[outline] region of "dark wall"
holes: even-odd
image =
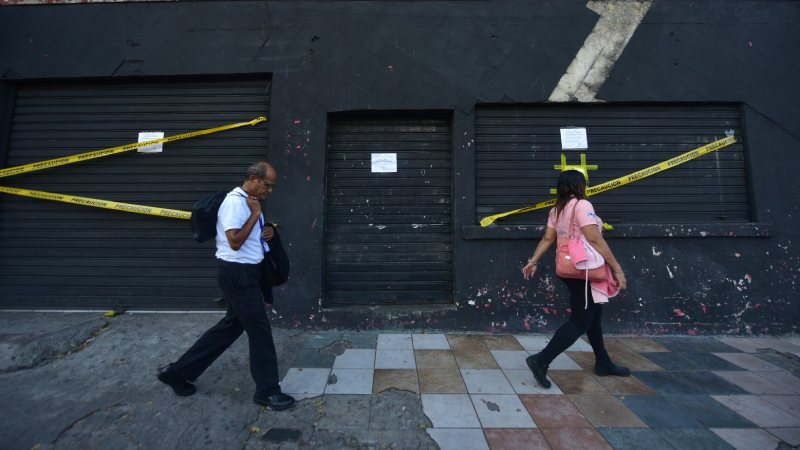
[[[474,198],[474,107],[481,103],[545,103],[599,17],[581,1],[551,1],[481,2],[200,2],[25,6],[0,8],[0,79],[8,85],[23,80],[258,73],[272,73],[269,160],[275,164],[281,182],[268,206],[280,221],[293,261],[293,277],[280,293],[279,324],[300,327],[386,327],[513,331],[554,329],[566,316],[564,290],[546,263],[534,281],[523,282],[519,269],[535,247],[540,232],[533,227],[515,232],[476,230]],[[799,273],[797,171],[800,160],[800,104],[798,49],[800,41],[800,2],[656,0],[596,97],[607,102],[736,102],[742,104],[754,220],[742,237],[737,227],[621,226],[607,237],[628,275],[630,289],[606,308],[606,330],[617,332],[790,332],[800,323],[797,286]],[[414,307],[329,309],[321,308],[326,130],[328,113],[357,110],[453,110],[455,306],[420,310]],[[10,120],[7,110],[0,109],[0,131]]]

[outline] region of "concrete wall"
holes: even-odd
[[[0,80],[7,84],[20,80],[272,73],[269,158],[277,167],[281,185],[269,205],[280,219],[294,264],[292,280],[280,293],[279,324],[300,327],[381,327],[521,331],[553,330],[566,316],[564,289],[552,275],[524,283],[518,270],[536,245],[537,236],[474,231],[474,107],[480,103],[537,103],[549,101],[664,102],[742,102],[755,225],[701,229],[670,226],[620,227],[608,240],[629,275],[629,291],[605,309],[605,330],[615,332],[740,333],[797,331],[799,280],[797,169],[800,159],[800,102],[798,50],[800,39],[800,4],[792,1],[715,1],[594,2],[554,0],[550,1],[360,2],[280,2],[243,1],[13,6],[0,8]],[[321,305],[326,129],[328,113],[353,110],[453,110],[453,136],[456,305],[444,308],[376,308],[324,309]],[[7,109],[0,109],[0,126],[10,121]]]

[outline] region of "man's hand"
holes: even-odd
[[[265,226],[262,231],[262,238],[266,241],[270,241],[274,236],[274,229],[270,226]]]
[[[261,204],[259,199],[255,197],[251,196],[248,196],[246,200],[247,205],[250,210],[251,214],[259,214],[261,211]]]

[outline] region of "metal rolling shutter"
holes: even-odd
[[[452,302],[452,227],[450,118],[411,118],[395,117],[375,119],[334,119],[330,125],[327,163],[325,300],[328,305],[358,304],[407,304]],[[397,173],[371,173],[371,153],[397,153]]]
[[[560,164],[560,153],[566,153],[568,164],[580,164],[580,153],[587,154],[587,164],[598,164],[599,170],[589,171],[589,185],[595,185],[650,166],[724,137],[726,130],[733,130],[741,140],[735,144],[658,174],[592,198],[600,216],[609,223],[724,223],[747,222],[751,217],[738,107],[729,105],[685,105],[663,106],[628,105],[513,106],[481,107],[476,110],[476,220],[489,215],[537,203],[553,197],[548,191],[555,186],[559,171],[552,166]],[[559,129],[566,126],[586,127],[589,150],[561,150]],[[507,217],[497,224],[540,224],[545,221],[547,210]]]
[[[192,239],[188,221],[133,214],[0,194],[0,306],[18,308],[107,308],[212,309],[211,299],[220,295],[217,289],[213,241],[198,245]],[[266,116],[269,109],[269,82],[265,80],[175,80],[23,85],[18,88],[5,167],[135,142],[139,131],[164,131],[166,136]],[[200,197],[241,184],[246,165],[265,156],[268,140],[268,127],[264,124],[167,144],[162,154],[139,154],[132,152],[3,179],[2,184],[46,191],[186,210]]]

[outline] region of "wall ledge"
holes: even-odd
[[[614,230],[604,232],[604,237],[609,238],[702,238],[711,237],[715,238],[762,237],[770,237],[770,223],[750,223],[732,223],[728,224],[716,223],[670,224],[620,224],[614,225]],[[461,227],[461,238],[465,240],[504,239],[534,239],[539,238],[544,234],[545,225],[492,225],[486,228],[474,225]]]

